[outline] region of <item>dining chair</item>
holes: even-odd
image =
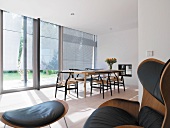
[[[98,73],[97,75],[99,76],[97,77],[93,77],[93,74],[91,76],[90,85],[91,89],[91,93],[90,93],[92,96],[92,92],[93,88],[97,88],[100,89],[100,94],[101,92],[102,89],[103,97],[104,100],[104,90],[108,90],[109,87],[111,95],[112,97],[112,88],[110,82],[111,84],[109,77],[106,77],[106,75],[102,73]],[[109,76],[110,74],[111,73],[106,74]],[[97,73],[94,74],[95,76],[96,74]]]
[[[74,78],[72,78],[72,74],[74,74],[69,72],[65,74],[69,74],[67,79],[66,80],[62,80],[62,73],[59,72],[57,75],[56,87],[55,94],[55,99],[57,94],[58,88],[64,88],[64,94],[65,92],[64,100],[66,100],[66,96],[69,89],[69,92],[71,90],[75,90],[76,93],[77,91],[77,99],[78,97],[78,81]]]
[[[123,86],[125,92],[125,86],[124,79],[123,75],[122,75],[118,72],[110,74],[110,84],[113,85],[114,85],[114,90],[116,85],[118,89],[118,93],[120,93],[120,91],[119,87],[122,86]]]

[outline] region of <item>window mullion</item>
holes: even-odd
[[[23,61],[24,63],[23,62],[24,76],[24,85],[27,86],[27,17],[24,16],[23,19]]]
[[[33,45],[34,43],[33,48],[33,52],[32,56],[33,55],[32,57],[33,61],[32,60],[33,64],[33,86],[34,88],[39,90],[40,88],[40,72],[39,74],[40,66],[40,58],[39,60],[40,56],[40,20],[34,19],[33,22]]]
[[[0,10],[0,94],[2,94],[3,88],[3,12],[4,11]]]

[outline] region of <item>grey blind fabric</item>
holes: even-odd
[[[32,70],[32,49],[33,31],[33,19],[27,17],[27,30],[24,30],[23,25],[23,16],[17,14],[6,12],[4,10],[3,17],[3,38],[4,42],[3,45],[3,59],[4,57],[3,64],[3,70],[6,71],[16,71],[19,69],[23,69],[24,62],[24,58],[23,54],[24,50],[23,45],[23,32],[26,31],[27,35],[27,57],[26,55],[27,61],[27,69]]]
[[[59,38],[58,33],[59,35],[58,31],[59,27],[57,25],[42,21],[41,20],[40,29],[40,70],[58,70],[58,42]]]
[[[3,17],[3,41],[4,39],[3,48],[3,59],[4,57],[3,64],[3,69],[4,71],[13,70],[18,70],[18,58],[20,43],[22,36],[22,16],[18,15],[12,13],[4,12]]]
[[[75,30],[68,28],[64,28],[63,33],[63,69],[68,70],[66,69],[74,68],[78,69],[93,68],[94,64],[94,50],[97,45],[95,41],[94,40],[94,35],[85,33],[80,31]]]

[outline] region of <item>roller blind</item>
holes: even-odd
[[[84,32],[79,31],[68,28],[65,27],[63,31],[63,69],[67,70],[68,69],[72,68],[81,69],[90,68],[94,68],[94,63],[95,49],[97,45],[97,44],[94,39],[95,35],[86,33]]]
[[[57,25],[47,22],[41,21],[40,24],[40,70],[58,70],[58,42],[59,38],[58,34],[59,28]]]

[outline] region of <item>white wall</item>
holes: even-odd
[[[139,62],[147,58],[146,55],[146,51],[149,50],[153,50],[154,52],[154,56],[152,57],[159,59],[163,61],[167,61],[170,57],[170,0],[138,0],[138,30],[139,46],[138,44],[139,50]],[[141,100],[143,90],[141,84],[139,84],[139,100]]]
[[[132,64],[132,77],[125,77],[125,84],[128,85],[132,85],[137,86],[138,84],[137,76],[136,72],[138,63],[138,29],[136,28],[132,29],[108,34],[100,35],[98,36],[97,57],[97,68],[104,68],[108,69],[108,66],[106,62],[105,61],[106,58],[110,57],[117,58],[117,63],[113,65],[113,69],[118,69],[118,64]]]

